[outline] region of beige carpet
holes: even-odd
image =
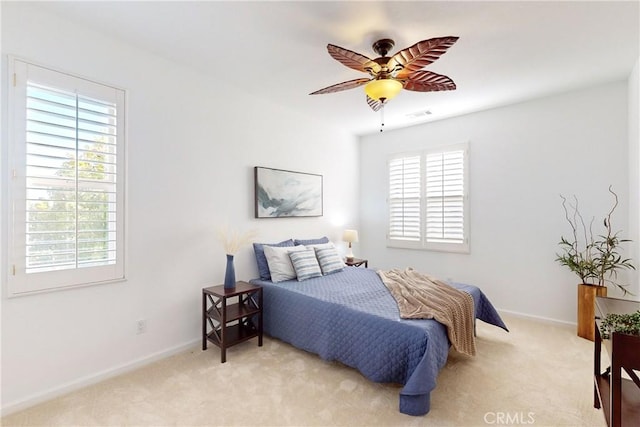
[[[592,342],[576,337],[574,329],[503,316],[512,333],[478,322],[478,355],[472,358],[451,352],[432,395],[432,409],[426,416],[413,417],[398,413],[398,386],[370,382],[353,369],[334,363],[322,361],[319,357],[296,349],[277,340],[265,337],[263,348],[258,348],[256,339],[228,349],[226,364],[219,363],[219,350],[213,345],[204,353],[198,348],[160,361],[131,373],[114,378],[3,418],[2,426],[206,426],[472,426],[507,425],[562,426],[606,426],[602,412],[592,407]]]

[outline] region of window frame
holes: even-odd
[[[121,281],[125,280],[126,226],[125,221],[126,213],[127,103],[127,91],[114,85],[98,82],[92,79],[69,73],[13,56],[8,56],[9,69],[8,96],[8,171],[7,200],[8,207],[7,284],[7,296],[12,297]],[[27,157],[26,146],[26,107],[28,79],[30,75],[36,75],[34,82],[83,96],[93,95],[98,99],[114,100],[116,107],[116,198],[116,232],[116,256],[113,264],[65,269],[31,273],[26,273],[26,225],[28,224],[26,214],[26,199],[27,195],[26,178]],[[101,98],[103,93],[109,97]]]
[[[469,186],[469,142],[450,144],[431,147],[426,149],[393,154],[387,157],[387,221],[386,246],[392,248],[423,250],[438,252],[449,252],[466,254],[470,253],[470,232],[469,227],[470,219]],[[436,154],[452,151],[463,151],[463,242],[459,243],[437,242],[428,241],[426,234],[427,217],[426,198],[427,155]],[[418,241],[390,238],[391,215],[390,178],[390,165],[392,161],[403,158],[414,157],[420,155],[420,237]]]

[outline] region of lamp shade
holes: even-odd
[[[358,242],[358,234],[357,230],[344,230],[343,237],[343,241],[350,242],[348,243]]]
[[[401,82],[394,79],[389,78],[387,79],[381,79],[373,80],[366,85],[364,89],[367,95],[371,98],[379,101],[383,99],[386,100],[392,99],[394,97],[399,93],[403,86]]]

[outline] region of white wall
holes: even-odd
[[[267,101],[258,100],[236,88],[220,86],[212,77],[171,62],[41,11],[37,4],[2,3],[2,68],[6,70],[8,54],[128,89],[128,155],[127,282],[7,299],[5,286],[7,270],[6,180],[2,180],[2,409],[6,413],[161,354],[193,344],[200,338],[200,309],[201,287],[222,282],[225,264],[224,250],[216,238],[215,227],[226,222],[238,230],[258,229],[260,241],[275,241],[291,237],[310,238],[326,235],[338,242],[343,227],[357,227],[357,206],[352,193],[358,189],[357,159],[358,145],[355,137]],[[324,217],[316,218],[254,220],[253,216],[253,166],[262,166],[324,174]],[[236,255],[236,278],[246,280],[258,276],[252,249],[247,247]],[[6,158],[7,148],[6,111],[3,107],[2,146],[2,177],[8,176]],[[136,336],[136,319],[148,320],[148,333]],[[354,183],[350,191],[345,191],[344,182]],[[8,87],[5,71],[1,88]],[[6,107],[6,89],[1,100]]]
[[[372,266],[386,268],[410,266],[437,276],[480,286],[499,309],[567,322],[575,322],[577,278],[554,261],[560,236],[571,232],[565,221],[559,194],[579,196],[583,215],[602,217],[607,213],[611,201],[607,188],[611,184],[620,197],[621,203],[613,218],[614,227],[628,231],[627,89],[625,81],[601,86],[403,129],[361,137],[361,186],[360,235],[362,250]],[[388,154],[469,140],[470,148],[470,255],[387,248],[385,242],[387,213],[386,196],[386,160]]]
[[[629,238],[633,240],[630,246],[630,254],[634,260],[640,260],[640,108],[639,104],[640,94],[640,59],[636,62],[628,80],[628,126],[629,148]],[[640,264],[636,261],[636,270],[631,273],[630,277],[633,289],[630,291],[635,294],[634,299],[640,299]]]

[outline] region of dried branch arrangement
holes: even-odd
[[[257,236],[257,230],[252,230],[242,233],[232,230],[226,225],[218,228],[217,230],[218,238],[222,244],[227,255],[235,255],[240,248],[253,242],[253,241]]]

